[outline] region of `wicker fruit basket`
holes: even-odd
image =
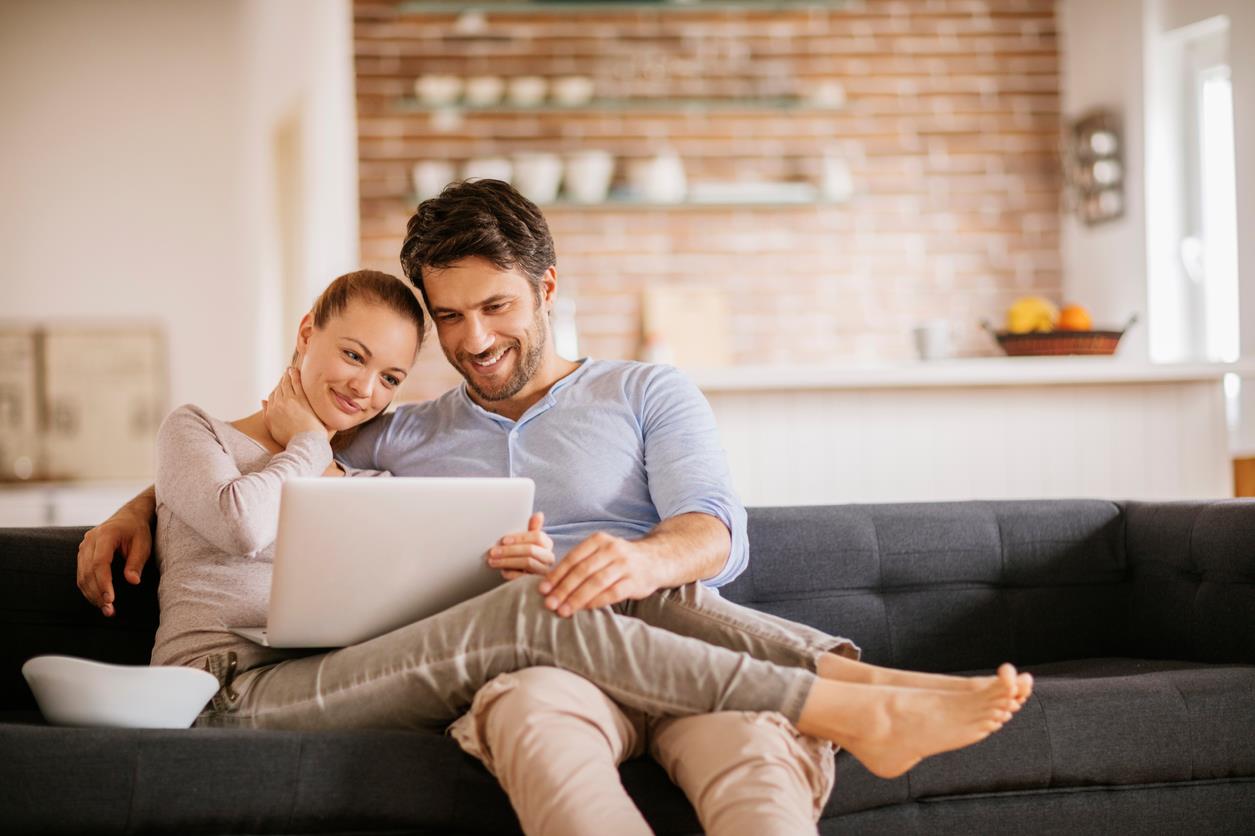
[[[1136,316],[1132,316],[1122,330],[1108,330],[1033,332],[1020,334],[995,330],[987,320],[982,321],[982,325],[995,339],[1008,356],[1108,355],[1114,354],[1122,337],[1136,321]]]

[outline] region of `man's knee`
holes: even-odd
[[[604,745],[619,759],[635,756],[643,750],[643,717],[621,707],[595,685],[578,675],[553,667],[533,667],[498,676],[484,687],[476,697],[469,714],[470,719],[486,736],[490,745],[508,737],[516,743],[532,747],[550,740],[564,738],[570,741],[584,739],[595,745]]]
[[[543,761],[568,760],[575,757],[583,763],[602,759],[612,765],[643,752],[643,719],[622,709],[593,684],[572,673],[555,668],[535,667],[500,675],[481,688],[467,714],[449,730],[467,752],[480,758],[499,777],[506,778],[498,769],[497,758],[502,757],[515,766]]]
[[[830,744],[801,734],[782,716],[773,712],[721,712],[713,714],[663,720],[654,729],[650,746],[652,754],[691,798],[698,797],[750,800],[754,797],[793,807],[806,807],[808,813],[817,818],[831,791],[833,782],[833,750]]]
[[[575,718],[602,713],[606,704],[614,705],[605,694],[589,681],[568,671],[551,667],[532,667],[498,676],[485,687],[485,700],[476,699],[477,703],[487,703],[482,710],[509,716],[513,720],[524,722],[539,715],[557,715]]]

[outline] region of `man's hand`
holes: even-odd
[[[577,545],[549,574],[538,590],[546,596],[545,605],[563,617],[570,617],[575,611],[604,607],[630,599],[642,599],[656,591],[661,585],[653,551],[641,541],[633,541],[598,532]]]
[[[153,501],[151,489],[133,500],[100,525],[87,531],[78,549],[77,562],[77,585],[83,595],[108,618],[115,614],[111,565],[115,554],[120,551],[125,557],[124,577],[132,584],[139,584],[142,570],[151,553],[152,543],[150,524]]]
[[[552,549],[554,543],[543,530],[544,513],[535,513],[529,518],[527,532],[503,536],[485,555],[490,568],[498,569],[507,581],[529,574],[544,574],[553,566],[555,559]]]
[[[288,367],[268,399],[262,402],[263,421],[272,438],[285,448],[293,437],[302,432],[322,432],[329,438],[335,433],[328,430],[315,413],[303,388],[298,369]]]

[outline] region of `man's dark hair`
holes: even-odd
[[[444,268],[466,257],[480,256],[502,270],[518,269],[527,276],[536,298],[540,299],[540,282],[548,268],[556,263],[553,240],[544,217],[539,208],[506,182],[492,179],[476,179],[451,183],[436,197],[423,201],[409,220],[400,258],[405,275],[428,303],[424,282],[424,270]]]

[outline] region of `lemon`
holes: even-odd
[[[1041,297],[1024,297],[1015,301],[1007,312],[1007,330],[1013,333],[1048,332],[1054,330],[1059,318],[1059,309],[1053,302]]]

